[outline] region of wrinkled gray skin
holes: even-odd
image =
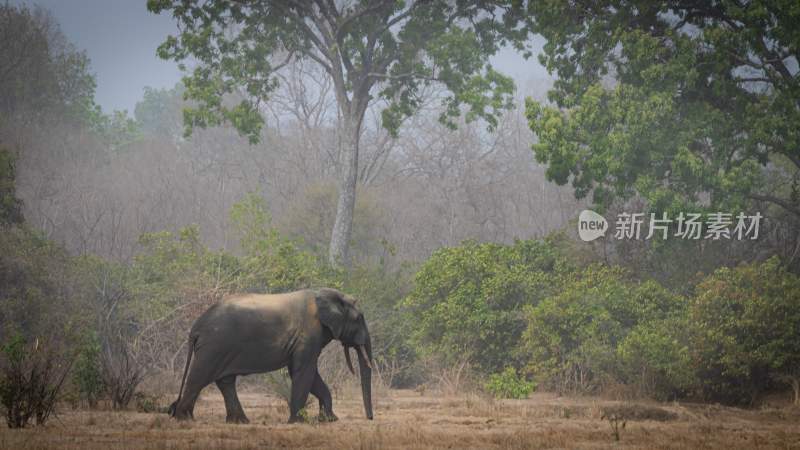
[[[333,421],[338,419],[333,413],[331,393],[321,378],[317,368],[318,358],[323,348],[334,338],[343,344],[348,367],[354,373],[348,350],[355,347],[358,355],[365,412],[368,419],[372,419],[371,390],[372,353],[370,337],[363,315],[357,308],[353,299],[333,289],[321,289],[316,291],[306,290],[274,295],[244,294],[231,296],[212,306],[196,320],[190,332],[189,353],[178,399],[170,408],[170,414],[180,420],[193,418],[194,405],[201,390],[214,381],[223,394],[228,423],[248,423],[236,392],[236,376],[267,372],[287,367],[292,381],[289,424],[303,420],[297,415],[307,401],[309,392],[320,401],[320,421]]]

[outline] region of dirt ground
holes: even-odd
[[[548,394],[536,394],[527,400],[496,401],[475,395],[449,397],[425,395],[412,391],[383,391],[375,406],[375,421],[366,421],[359,397],[334,400],[334,409],[340,420],[334,423],[286,424],[288,412],[284,401],[251,390],[240,395],[242,402],[251,421],[250,425],[226,425],[223,399],[216,390],[207,389],[195,409],[196,421],[179,423],[162,414],[152,413],[70,410],[65,408],[46,426],[20,430],[0,429],[0,449],[68,448],[79,449],[265,448],[418,449],[441,448],[466,449],[579,448],[778,449],[800,449],[800,410],[796,408],[746,410],[709,405],[638,403],[623,403],[593,398],[566,398]],[[610,422],[601,418],[608,409],[621,406],[634,410],[663,412],[658,420],[638,418],[628,420],[624,429],[620,428],[620,442],[615,441]],[[316,414],[317,407],[315,402],[308,409]]]

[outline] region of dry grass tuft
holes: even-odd
[[[654,407],[640,404],[625,404],[619,405],[605,406],[601,408],[602,415],[618,417],[622,420],[629,421],[636,421],[651,420],[664,422],[678,419],[678,414],[658,407]]]

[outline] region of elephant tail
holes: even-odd
[[[194,349],[197,338],[196,336],[191,336],[188,342],[189,346],[188,347],[187,358],[179,392],[177,400],[171,404],[168,411],[170,416],[174,418],[177,408],[177,406],[181,399],[183,390],[185,385],[185,382],[195,348]]]

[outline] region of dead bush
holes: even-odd
[[[464,357],[453,364],[448,366],[440,366],[433,372],[432,376],[436,383],[438,389],[444,396],[453,396],[471,390],[472,386],[472,376],[470,363],[468,358]]]
[[[34,417],[38,426],[44,424],[53,412],[59,392],[69,372],[72,361],[52,346],[36,339],[33,344],[26,344],[21,335],[15,335],[2,347],[3,361],[0,370],[0,402],[4,406],[7,425],[11,428],[22,428],[27,426]]]
[[[146,370],[129,343],[120,336],[106,334],[103,338],[103,350],[101,356],[101,375],[111,401],[113,410],[125,409],[132,400],[133,396],[146,374]]]

